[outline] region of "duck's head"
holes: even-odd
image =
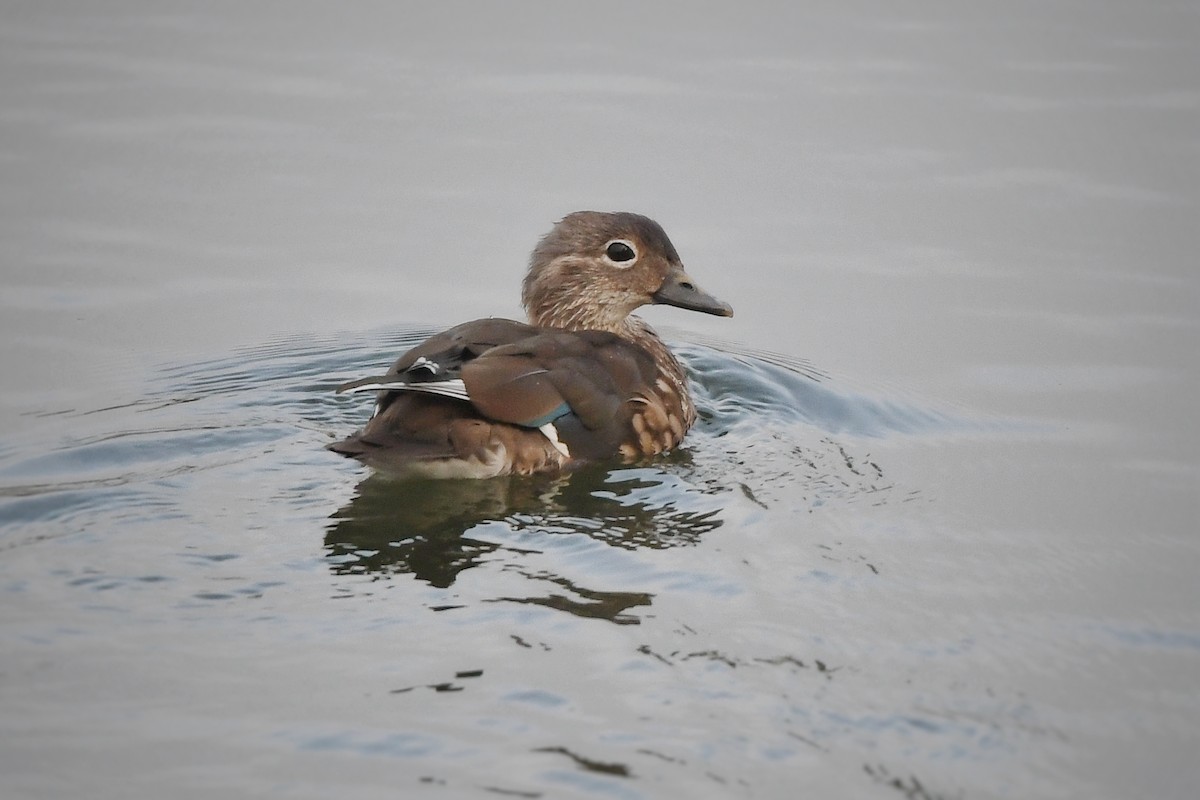
[[[702,291],[685,272],[678,253],[660,225],[645,216],[624,212],[613,213],[582,211],[565,216],[535,247],[523,288],[523,303],[532,324],[575,329],[595,329],[622,333],[628,329],[627,317],[638,307],[649,304],[665,304],[722,316],[733,316],[731,306]]]

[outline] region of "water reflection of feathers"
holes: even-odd
[[[334,572],[345,574],[378,573],[408,573],[437,587],[451,586],[459,572],[482,563],[489,554],[501,549],[519,552],[524,532],[563,537],[584,536],[616,547],[657,549],[691,544],[723,523],[719,515],[722,503],[716,495],[687,485],[678,475],[654,467],[607,469],[599,466],[556,477],[399,482],[374,474],[359,484],[355,497],[335,514],[324,539]],[[481,525],[490,530],[484,539]]]

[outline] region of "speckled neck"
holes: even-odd
[[[690,427],[695,419],[695,412],[688,388],[686,373],[675,356],[650,325],[637,316],[628,316],[626,321],[631,334],[630,339],[651,354],[660,371],[662,377],[670,388],[673,394],[677,395],[685,428]]]

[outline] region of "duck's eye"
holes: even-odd
[[[607,244],[605,251],[607,258],[613,262],[620,263],[630,262],[636,258],[637,254],[632,244],[624,240],[615,240]]]

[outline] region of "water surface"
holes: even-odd
[[[1198,14],[1189,4],[1016,3],[997,9],[916,4],[803,5],[768,13],[611,3],[586,9],[537,3],[409,9],[390,6],[120,4],[14,7],[0,29],[0,287],[0,790],[6,797],[255,796],[790,797],[796,795],[914,798],[1191,796],[1200,712],[1197,377]],[[650,463],[599,465],[559,478],[398,485],[322,449],[366,420],[370,401],[333,395],[339,382],[375,371],[432,329],[488,314],[515,316],[522,267],[535,240],[567,211],[588,208],[640,210],[662,221],[698,281],[738,310],[730,321],[649,308],[689,369],[701,419],[680,451]]]

